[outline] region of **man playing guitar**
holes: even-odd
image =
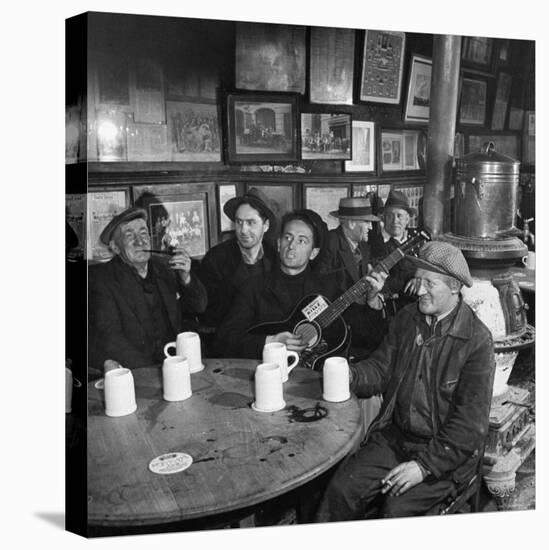
[[[269,274],[249,279],[238,295],[231,309],[218,330],[215,345],[216,355],[227,357],[261,358],[263,346],[270,342],[284,342],[288,349],[302,353],[314,343],[307,334],[294,330],[291,324],[279,323],[289,316],[300,301],[309,296],[314,298],[299,312],[311,319],[328,307],[330,301],[338,297],[338,287],[333,277],[314,272],[309,264],[318,256],[326,238],[327,227],[318,214],[310,210],[305,209],[292,212],[283,217],[278,245],[280,265]],[[368,306],[360,322],[369,324],[372,333],[385,333],[386,321],[382,313],[383,304],[378,294],[383,287],[387,275],[381,271],[365,277],[367,284],[364,289]],[[348,343],[348,326],[340,316],[334,324],[335,339],[338,343],[333,350],[344,356]],[[249,330],[261,323],[264,330]]]

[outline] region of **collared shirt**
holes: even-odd
[[[245,251],[248,250],[243,248],[238,244],[242,257],[244,263],[248,265],[253,265],[263,259],[264,256],[264,252],[263,245],[261,242],[260,248],[257,255],[255,259],[256,260],[252,262],[250,258],[248,253]]]
[[[397,242],[397,246],[405,242],[408,238],[408,232],[406,229],[404,232],[401,239],[396,239],[398,238],[391,236],[382,226],[381,230],[381,234],[384,241],[386,243],[392,239],[396,244]]]
[[[457,313],[457,305],[451,311],[440,316],[436,319],[430,316],[422,316],[421,322],[416,326],[416,335],[415,344],[410,359],[410,366],[399,388],[394,413],[394,422],[400,430],[413,438],[430,439],[434,434],[435,429],[433,419],[435,412],[433,408],[433,398],[434,394],[432,385],[437,367],[438,358],[445,341],[444,337],[452,325]]]

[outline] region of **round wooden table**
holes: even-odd
[[[138,411],[127,416],[114,418],[105,416],[103,391],[95,388],[92,382],[88,386],[88,520],[90,525],[108,527],[153,525],[194,519],[244,508],[266,501],[296,488],[317,477],[347,455],[361,436],[361,410],[355,397],[341,403],[330,403],[323,400],[320,374],[309,369],[295,368],[284,386],[285,409],[272,413],[259,413],[250,408],[254,393],[253,374],[258,361],[235,359],[205,359],[205,370],[191,375],[193,396],[183,402],[167,402],[162,399],[160,367],[133,370]],[[170,452],[187,452],[193,459],[191,466],[182,472],[166,475],[155,474],[148,469],[151,459]]]

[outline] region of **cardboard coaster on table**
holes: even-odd
[[[191,456],[186,453],[176,452],[161,455],[153,459],[149,464],[149,469],[154,473],[164,475],[177,473],[185,470],[192,464],[193,460]]]

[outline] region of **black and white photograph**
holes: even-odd
[[[20,395],[14,418],[28,406],[40,428],[23,429],[25,444],[6,447],[19,454],[33,453],[44,485],[31,482],[24,498],[40,502],[36,519],[72,537],[138,545],[161,533],[167,544],[194,545],[195,535],[265,550],[272,543],[288,549],[349,543],[391,548],[459,545],[467,549],[536,547],[529,524],[544,505],[542,427],[535,425],[544,396],[536,361],[537,272],[544,264],[536,203],[536,154],[546,121],[538,116],[547,94],[537,90],[546,68],[538,39],[518,7],[499,6],[492,26],[484,5],[441,7],[413,4],[402,13],[397,5],[273,5],[268,9],[187,5],[165,15],[158,5],[128,13],[74,10],[65,17],[65,110],[57,121],[67,140],[55,153],[64,173],[65,263],[57,269],[52,251],[32,250],[41,308],[64,315],[56,356],[46,354],[27,385],[30,393],[50,364],[65,365],[65,385],[57,384],[56,417],[63,429],[57,443],[18,384],[5,387]],[[42,491],[65,493],[65,511],[48,511]],[[66,459],[55,466],[65,473],[65,483],[40,462],[59,455],[64,442]],[[472,30],[460,24],[457,11],[479,24]],[[16,163],[20,174],[8,186],[27,181],[24,163]],[[55,271],[53,284],[42,284],[42,272]],[[333,540],[322,536],[327,527],[340,534]],[[43,350],[27,332],[27,347]],[[36,72],[34,95],[45,79]],[[413,10],[421,16],[419,26],[409,15]],[[251,532],[258,542],[243,542]]]
[[[319,159],[342,160],[350,160],[352,157],[352,148],[351,115],[343,113],[305,113],[301,112],[301,158],[309,160]]]
[[[291,161],[297,159],[297,97],[293,94],[262,95],[253,94],[228,94],[227,99],[227,162],[248,162]]]
[[[206,214],[203,200],[168,200],[163,196],[163,201],[158,203],[154,202],[148,205],[153,249],[165,252],[171,248],[180,247],[184,248],[191,257],[202,257],[206,251],[207,236],[206,223]]]

